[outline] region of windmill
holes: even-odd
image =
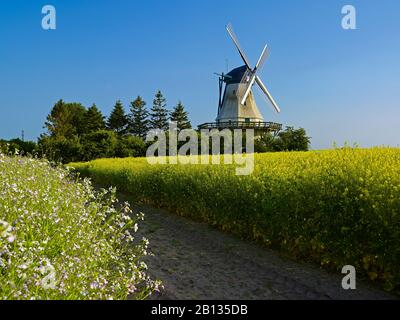
[[[255,67],[251,67],[249,60],[242,49],[230,23],[226,28],[240,55],[245,64],[232,70],[228,73],[217,74],[219,77],[219,98],[217,119],[215,123],[207,123],[199,126],[200,129],[209,128],[216,128],[221,129],[225,128],[234,129],[240,129],[253,128],[263,132],[273,132],[277,133],[283,126],[279,124],[270,122],[265,122],[263,117],[256,104],[252,89],[256,83],[278,114],[280,109],[257,73],[262,67],[268,55],[268,47],[265,46],[259,59]]]

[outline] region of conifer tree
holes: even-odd
[[[179,102],[170,115],[170,120],[173,121],[177,123],[177,128],[180,130],[187,129],[191,129],[192,127],[188,117],[188,113],[186,112],[182,103],[183,102]]]
[[[130,107],[129,122],[128,129],[129,133],[142,138],[145,138],[147,133],[149,129],[149,122],[148,118],[149,114],[146,108],[146,103],[139,95],[135,100],[130,103]]]
[[[126,132],[127,127],[128,123],[128,119],[125,113],[125,111],[121,101],[119,100],[118,100],[115,105],[107,121],[107,129],[112,130],[118,134],[125,134]]]
[[[94,104],[86,111],[85,116],[85,133],[91,133],[96,131],[105,129],[105,119],[103,115],[100,110],[99,110],[95,104]]]
[[[150,127],[151,129],[155,129],[168,130],[168,111],[166,108],[166,100],[162,94],[160,90],[156,93],[154,101],[153,102],[153,107],[151,108],[150,117]]]

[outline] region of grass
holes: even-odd
[[[296,257],[313,261],[328,269],[340,270],[344,265],[354,265],[359,273],[383,284],[387,290],[399,289],[400,282],[400,148],[383,148],[361,149],[346,148],[327,151],[263,154],[255,155],[255,170],[251,176],[236,176],[234,165],[149,165],[145,159],[103,159],[85,163],[71,164],[82,174],[105,186],[116,186],[121,190],[129,193],[138,201],[144,201],[209,224],[246,238],[257,240],[268,246],[287,252]]]
[[[8,157],[0,154],[0,299],[124,299],[129,296],[135,299],[143,299],[157,289],[159,282],[151,280],[147,275],[146,266],[140,259],[145,255],[148,242],[144,239],[134,239],[139,221],[144,217],[132,213],[128,204],[118,205],[115,196],[115,189],[95,191],[88,180],[76,181],[70,175],[69,171],[52,165],[46,161],[28,158]]]

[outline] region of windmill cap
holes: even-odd
[[[244,75],[247,70],[247,66],[245,65],[242,66],[237,68],[236,68],[230,71],[230,72],[226,75],[230,77],[228,80],[227,77],[225,82],[228,84],[234,84],[239,83],[241,82]]]

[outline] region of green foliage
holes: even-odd
[[[54,107],[47,118],[46,127],[49,130],[39,138],[37,150],[42,155],[53,161],[65,163],[76,161],[88,161],[93,159],[106,157],[145,156],[145,143],[141,137],[132,138],[124,135],[127,129],[127,119],[121,101],[117,102],[108,120],[107,129],[105,124],[104,117],[95,104],[87,110],[79,104],[64,103],[61,99]],[[14,144],[9,144],[8,149],[14,150]],[[75,120],[74,111],[78,114]],[[141,102],[137,98],[136,103]],[[6,144],[4,144],[3,151],[4,152]],[[27,144],[23,147],[28,148]],[[0,149],[2,145],[0,142]]]
[[[270,133],[267,133],[262,135],[262,136],[255,140],[254,144],[255,152],[262,153],[270,152],[283,151],[280,143],[279,142],[279,137],[276,137]]]
[[[4,140],[0,140],[0,151],[4,154],[10,154],[14,155],[17,153],[21,155],[33,155],[38,151],[38,147],[36,143],[32,141],[22,141],[21,139],[17,138],[18,139]]]
[[[309,147],[310,142],[310,138],[308,137],[307,136],[305,129],[301,128],[297,129],[297,130],[292,127],[287,127],[286,130],[279,133],[279,137],[281,141],[282,145],[282,149],[286,151],[307,151]]]
[[[166,108],[166,100],[162,94],[161,91],[158,91],[155,96],[155,98],[153,101],[153,105],[151,109],[150,116],[150,127],[151,129],[155,129],[168,130],[168,111]]]
[[[176,122],[179,130],[187,129],[191,129],[192,127],[188,117],[188,113],[185,110],[183,105],[180,101],[170,114],[170,120]]]
[[[43,135],[39,139],[39,146],[40,154],[50,160],[63,163],[68,163],[74,161],[81,161],[85,158],[82,157],[82,147],[80,139],[76,134],[68,138],[62,137],[55,137]]]
[[[118,141],[115,150],[115,157],[123,158],[128,157],[144,157],[146,154],[147,145],[144,141],[144,140],[139,137],[135,136],[128,136],[130,135],[122,137]]]
[[[45,300],[70,299],[125,299],[129,296],[135,299],[144,299],[161,284],[149,278],[142,258],[146,253],[148,241],[136,239],[137,224],[143,219],[142,215],[133,214],[128,204],[116,206],[115,190],[96,192],[87,179],[81,182],[74,181],[67,170],[52,166],[46,161],[15,157],[6,157],[0,154],[0,290],[0,299]]]
[[[105,129],[105,119],[103,115],[100,110],[99,110],[95,104],[93,104],[86,112],[84,117],[85,129],[85,133],[92,133],[96,131],[103,130]]]
[[[276,136],[272,135],[271,133],[267,133],[263,135],[255,141],[255,152],[261,153],[268,152],[295,151],[309,151],[310,139],[307,135],[305,129],[301,128],[295,129],[292,127],[287,127],[286,130],[282,131]]]
[[[59,100],[54,106],[47,118],[45,125],[49,135],[56,138],[65,138],[67,139],[80,134],[84,133],[85,129],[85,116],[86,110],[81,104],[77,103],[66,103],[62,100]]]
[[[149,129],[149,122],[148,118],[149,114],[146,108],[146,103],[139,95],[135,100],[131,102],[130,108],[129,123],[129,133],[141,138],[144,139]]]
[[[148,112],[146,108],[146,104],[140,96],[131,102],[129,115],[126,115],[121,101],[117,101],[105,124],[103,115],[94,103],[88,110],[79,103],[67,103],[61,100],[56,103],[48,116],[45,124],[46,132],[40,136],[37,149],[50,160],[65,163],[76,161],[87,161],[98,158],[109,157],[144,156],[146,152],[146,147],[144,139],[150,127],[168,129],[168,112],[166,108],[165,99],[159,90],[155,97],[150,121]],[[191,126],[182,104],[180,102],[172,114],[172,118],[178,121],[178,126],[183,129]],[[32,150],[27,144],[22,148]],[[13,143],[10,150],[16,149]],[[135,135],[131,137],[126,135]]]
[[[104,130],[99,130],[85,135],[81,138],[81,142],[83,150],[82,154],[83,160],[87,161],[98,158],[103,158],[114,157],[116,148],[118,143],[117,135],[114,131]]]
[[[118,100],[115,105],[107,121],[107,127],[109,130],[113,130],[115,132],[120,135],[125,134],[127,129],[128,123],[128,119],[121,101],[119,100]]]
[[[255,172],[249,176],[235,176],[236,165],[149,165],[145,159],[106,159],[74,165],[80,172],[93,178],[98,184],[116,186],[121,190],[131,193],[136,199],[167,208],[180,214],[197,219],[247,238],[258,240],[266,245],[286,251],[295,256],[312,260],[327,268],[340,270],[345,265],[354,265],[359,273],[385,284],[386,289],[400,289],[400,196],[400,149],[390,148],[356,149],[344,148],[322,152],[296,152],[255,154]]]

